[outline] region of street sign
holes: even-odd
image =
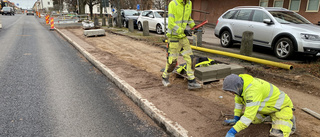
[[[140,10],[140,4],[137,4],[137,10]]]
[[[18,6],[19,6],[19,3],[15,4]]]

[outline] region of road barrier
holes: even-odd
[[[54,26],[54,19],[55,18],[51,17],[50,26],[51,24],[50,30],[54,30],[55,29]]]
[[[49,24],[49,20],[50,16],[48,15],[47,14],[45,18],[46,20],[46,24],[48,25]]]

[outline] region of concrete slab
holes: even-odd
[[[234,74],[243,74],[245,72],[245,68],[239,65],[233,64],[228,65],[231,67],[231,73]]]
[[[93,29],[89,30],[84,30],[84,35],[88,37],[91,36],[105,36],[105,30],[103,29]]]
[[[211,65],[207,67],[200,67],[195,69],[195,77],[201,81],[204,82],[206,82],[221,79],[230,74],[231,74],[231,67],[229,65],[223,64],[214,64],[216,65]]]

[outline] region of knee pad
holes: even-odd
[[[191,61],[191,68],[194,72],[195,69],[196,63],[197,62],[195,57],[193,56],[195,55],[190,55]]]
[[[169,66],[167,72],[169,73],[173,71],[177,65],[177,60],[173,60],[171,64],[169,62]]]

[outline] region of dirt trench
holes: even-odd
[[[225,118],[220,116],[221,111],[232,115],[234,106],[233,95],[222,91],[222,80],[204,86],[204,88],[196,91],[191,91],[187,89],[187,80],[176,78],[171,74],[170,81],[172,86],[167,88],[162,86],[161,81],[161,74],[160,70],[165,67],[166,57],[166,50],[160,47],[151,45],[147,42],[139,41],[123,36],[107,33],[107,36],[101,37],[84,37],[82,29],[61,29],[62,32],[69,36],[73,36],[75,41],[85,48],[90,53],[138,91],[158,108],[167,114],[170,119],[177,122],[190,132],[187,135],[197,137],[223,137],[231,127],[223,126],[222,123]],[[269,81],[277,86],[288,94],[293,101],[296,109],[294,114],[297,118],[297,125],[298,131],[292,136],[295,137],[301,136],[306,137],[316,137],[320,132],[320,120],[319,120],[300,110],[306,107],[316,112],[320,112],[319,102],[320,98],[308,93],[308,91],[300,91],[304,88],[298,88],[293,84],[289,82],[284,82],[278,77],[274,77],[265,73],[260,73],[251,68],[247,73]],[[271,125],[267,124],[253,125],[237,134],[237,136],[252,137],[264,137],[268,136]],[[177,61],[183,63],[182,57]],[[217,57],[213,59],[219,60]],[[320,82],[313,80],[313,82]],[[304,80],[303,78],[298,78]]]

